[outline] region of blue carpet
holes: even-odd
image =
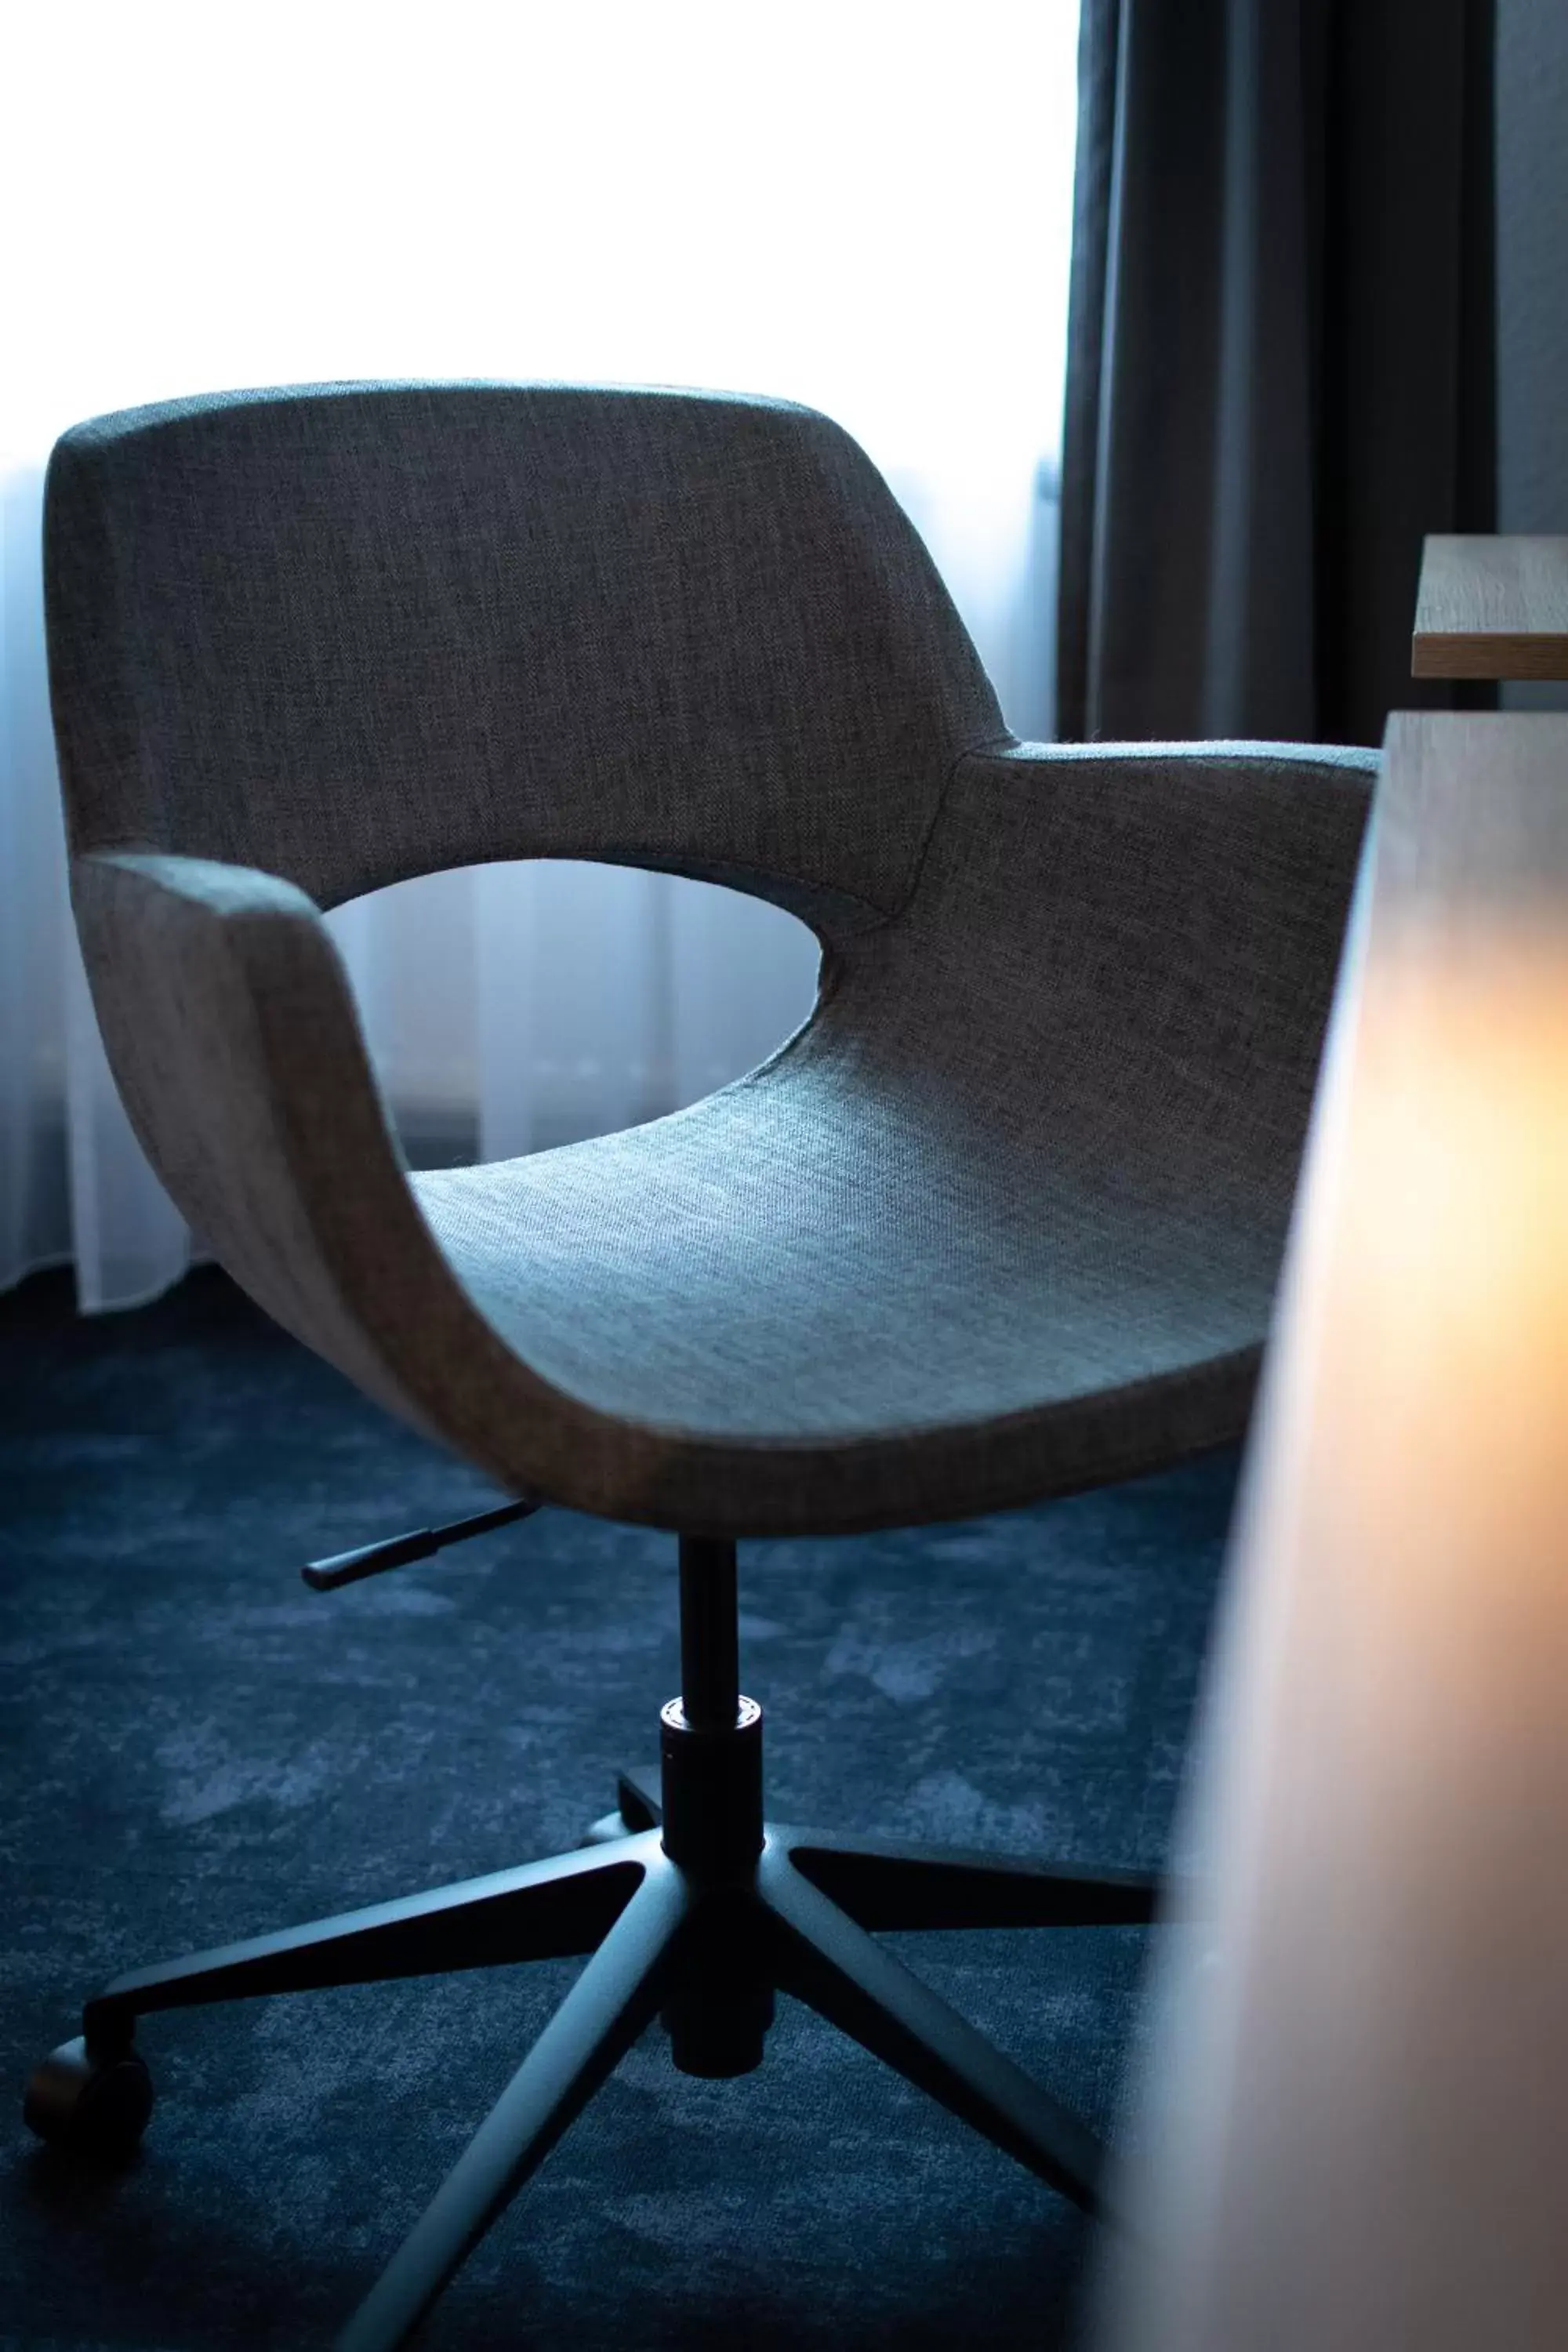
[[[612,1800],[614,1766],[654,1754],[657,1705],[677,1687],[673,1540],[558,1512],[338,1596],[311,1597],[295,1573],[302,1558],[485,1506],[491,1489],[373,1408],[205,1271],[152,1309],[88,1325],[73,1320],[63,1277],[37,1277],[0,1307],[0,2043],[14,2078],[76,2025],[80,1998],[117,1969],[569,1847]],[[430,2352],[892,2350],[983,2339],[991,2352],[1045,2352],[1078,2340],[1089,2230],[1072,2209],[805,2011],[784,2000],[762,2072],[734,2084],[679,2077],[656,2030],[633,2053],[453,2286],[421,2339]],[[742,1548],[743,1683],[768,1710],[768,1810],[779,1819],[1130,1867],[1156,1864],[1165,1846],[1237,1472],[1229,1453],[1109,1491],[955,1527]],[[285,2352],[330,2343],[563,1993],[572,1963],[168,2014],[142,2029],[161,2098],[142,2151],[121,2171],[84,2171],[0,2119],[0,2346],[37,2352]],[[1147,1937],[1126,1929],[891,1938],[931,1983],[1102,2130],[1113,2132]]]

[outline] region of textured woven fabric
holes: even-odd
[[[617,1136],[496,1165],[415,1177],[415,1191],[447,1255],[499,1329],[545,1378],[608,1413],[717,1433],[792,1442],[975,1422],[1135,1386],[1257,1347],[1279,1264],[1342,914],[1359,836],[1363,779],[1345,765],[1017,754],[964,763],[908,915],[834,955],[818,1017],[766,1067],[687,1111]]]
[[[666,396],[460,392],[306,397],[302,419],[451,412],[457,451],[512,439],[518,480],[571,485],[569,409],[594,468],[620,432],[623,504],[634,501],[645,438],[620,423],[646,397],[652,420],[704,416],[742,519],[782,495],[774,434],[793,451],[789,519],[732,527],[643,548],[674,580],[764,578],[782,635],[699,650],[685,623],[628,684],[616,679],[586,557],[548,626],[592,686],[652,747],[646,808],[629,766],[607,798],[586,726],[570,757],[529,748],[568,708],[528,662],[511,686],[516,792],[490,736],[422,800],[416,764],[438,730],[395,670],[376,700],[345,568],[341,642],[306,655],[323,622],[317,572],[305,563],[295,633],[277,590],[238,719],[217,707],[246,657],[243,634],[147,685],[147,622],[110,601],[95,637],[61,584],[90,569],[85,515],[137,512],[127,571],[177,581],[175,557],[142,558],[157,500],[134,486],[137,434],[161,467],[165,433],[200,426],[226,561],[237,561],[224,434],[247,453],[258,403],[82,430],[65,446],[112,451],[113,496],[58,464],[50,521],[54,671],[83,938],[110,1053],[140,1132],[178,1201],[252,1295],[363,1386],[500,1479],[607,1516],[714,1533],[820,1531],[963,1515],[1137,1470],[1235,1434],[1245,1419],[1282,1244],[1376,756],[1267,746],[1000,747],[972,653],[896,509],[841,435],[801,412]],[[525,1160],[408,1181],[391,1144],[340,964],[301,881],[331,897],[383,854],[401,870],[525,847],[582,848],[583,810],[606,822],[599,848],[735,878],[809,911],[825,950],[815,1017],[765,1068],[674,1118]],[[706,767],[689,661],[721,712],[787,648],[797,698],[814,677],[839,704],[763,718],[745,761]],[[801,542],[803,510],[831,514],[847,568],[784,588],[755,550]],[[317,661],[338,662],[359,699],[289,701],[280,785],[260,784],[274,671],[293,698]],[[365,746],[350,800],[310,834],[310,803],[356,710]],[[149,698],[141,733],[118,769],[110,756],[117,680]],[[176,536],[189,565],[199,552],[203,469],[184,470]],[[385,564],[354,523],[379,629]],[[449,580],[456,559],[437,544],[417,560]],[[287,544],[303,526],[285,499],[273,527]],[[431,672],[445,729],[459,706]],[[536,415],[554,470],[533,465]]]
[[[491,1167],[416,1177],[414,1187],[444,1251],[493,1324],[539,1373],[601,1411],[659,1428],[788,1447],[868,1443],[857,1470],[874,1517],[893,1516],[916,1490],[925,1509],[994,1505],[1131,1469],[1239,1427],[1269,1310],[1365,805],[1365,756],[1103,751],[1087,757],[1024,750],[963,763],[908,913],[830,953],[817,1016],[769,1066],[690,1110],[620,1136]]]
[[[416,872],[502,857],[621,856],[658,865],[693,852],[815,905],[822,889],[885,913],[903,898],[954,754],[1005,733],[987,681],[925,551],[862,452],[826,417],[779,403],[684,394],[531,386],[345,386],[174,403],[89,422],[57,445],[47,482],[47,578],[55,708],[76,848],[130,845],[266,868],[297,882],[325,906]]]

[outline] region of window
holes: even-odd
[[[35,911],[10,977],[55,1023],[54,1080],[37,1034],[26,1042],[29,1088],[59,1080],[66,1012],[39,923],[38,859],[57,854],[37,807],[51,795],[29,534],[43,457],[63,425],[91,413],[218,386],[384,375],[538,376],[703,384],[779,394],[826,409],[863,442],[929,540],[1020,733],[1047,732],[1054,472],[1063,361],[1075,113],[1076,0],[799,0],[784,11],[728,0],[597,0],[597,5],[286,0],[262,12],[215,8],[205,0],[35,10],[8,39],[13,118],[3,161],[13,234],[0,434],[14,544],[5,673],[28,856],[10,863]],[[461,1150],[478,1102],[486,1150],[510,1150],[642,1115],[704,1089],[781,1037],[809,1000],[813,944],[784,916],[665,877],[577,871],[539,876],[437,877],[334,917],[388,1084],[417,1153]],[[96,1129],[118,1116],[79,1022],[73,1099],[79,1203],[94,1182]],[[553,1003],[508,1033],[486,1013],[500,987],[538,1003],[546,926]]]

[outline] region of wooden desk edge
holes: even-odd
[[[1568,634],[1500,632],[1438,633],[1416,630],[1412,638],[1411,677],[1424,679],[1568,682]]]
[[[1184,1839],[1211,1875],[1184,1946],[1167,1950],[1140,2097],[1143,2122],[1121,2199],[1128,2251],[1099,2352],[1368,2352],[1434,2343],[1433,2311],[1467,2315],[1436,2333],[1446,2349],[1472,2342],[1471,2308],[1498,2313],[1497,2343],[1556,2343],[1568,2274],[1563,2234],[1544,2224],[1563,2139],[1555,2080],[1541,2072],[1568,1940],[1568,1901],[1542,1907],[1541,1841],[1513,1835],[1518,1787],[1454,1768],[1473,1811],[1455,1810],[1424,1766],[1489,1725],[1479,1756],[1558,1754],[1558,1688],[1548,1665],[1507,1712],[1510,1648],[1455,1639],[1451,1603],[1467,1563],[1498,1624],[1541,1628],[1518,1598],[1539,1589],[1554,1606],[1557,1554],[1508,1533],[1520,1469],[1533,1471],[1536,1510],[1556,1418],[1548,1412],[1437,1569],[1405,1504],[1428,1482],[1422,1451],[1439,1440],[1421,1346],[1394,1347],[1362,1286],[1379,1243],[1403,1228],[1409,1191],[1384,1156],[1401,1130],[1413,1165],[1437,1138],[1415,1259],[1386,1258],[1420,1328],[1461,1360],[1494,1259],[1472,1251],[1468,1309],[1444,1326],[1444,1286],[1464,1266],[1477,1193],[1452,1181],[1459,1119],[1473,1112],[1475,1173],[1541,1165],[1535,1152],[1497,1148],[1496,1110],[1515,1124],[1553,1098],[1521,1089],[1521,1063],[1502,1056],[1496,1097],[1485,1092],[1486,1033],[1456,1022],[1477,976],[1509,964],[1514,912],[1547,920],[1533,935],[1568,946],[1568,714],[1393,713],[1376,810],[1345,954],[1226,1573],[1227,1590]],[[1526,1954],[1494,2008],[1513,2040],[1513,2074],[1472,2058],[1475,1991],[1508,1952]],[[1497,1853],[1518,1871],[1515,1943],[1488,1943],[1505,1909],[1455,1899],[1478,1855]],[[1510,1261],[1514,1283],[1529,1260],[1568,1264],[1568,1211],[1558,1204]],[[1352,1505],[1334,1514],[1350,1413],[1365,1415]],[[1432,983],[1467,935],[1472,969],[1447,1002]],[[1542,959],[1540,1003],[1561,1002],[1563,966]],[[1376,1895],[1363,1946],[1342,1932]],[[1488,1357],[1524,1387],[1531,1365]],[[1531,1000],[1528,985],[1497,1000],[1515,1014]],[[1415,1685],[1396,1691],[1395,1644]],[[1483,1711],[1453,1713],[1457,1687]],[[1425,1115],[1447,1101],[1448,1130]]]

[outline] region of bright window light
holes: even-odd
[[[668,383],[786,396],[826,411],[862,442],[929,542],[1019,734],[1050,732],[1056,458],[1059,436],[1076,119],[1077,0],[801,0],[770,10],[738,0],[280,0],[260,11],[205,0],[35,0],[7,29],[8,117],[0,174],[8,236],[0,407],[0,1280],[69,1249],[88,1304],[130,1303],[175,1277],[185,1258],[184,1231],[138,1153],[111,1085],[69,941],[43,659],[37,509],[43,462],[59,432],[87,415],[187,394],[343,378],[452,377]],[[561,863],[416,878],[331,916],[384,1084],[410,1151],[515,1153],[658,1113],[748,1067],[803,1018],[816,982],[816,940],[778,909],[685,878]]]
[[[261,12],[177,0],[89,5],[29,10],[7,40],[13,104],[0,173],[7,184],[9,357],[0,394],[0,450],[36,462],[65,425],[93,412],[216,387],[376,375],[534,376],[689,384],[783,394],[826,410],[865,444],[923,529],[1008,700],[1034,695],[1011,669],[1004,613],[1021,584],[1036,468],[1057,455],[1075,121],[1077,0],[797,0],[785,11],[730,0],[511,1],[283,0]]]

